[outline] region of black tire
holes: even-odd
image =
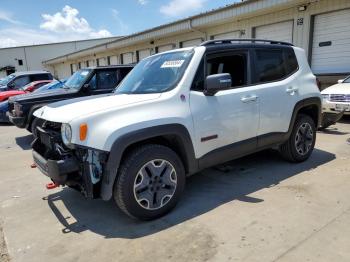
[[[37,126],[38,126],[40,121],[39,120],[38,118],[34,118],[32,121],[30,128],[30,132],[31,132],[34,138],[37,138],[38,134],[37,133]]]
[[[116,203],[120,209],[130,217],[142,220],[150,220],[158,218],[164,215],[174,208],[184,190],[186,177],[183,163],[175,152],[169,148],[161,145],[150,144],[141,146],[131,151],[123,160],[120,167],[117,178],[115,182],[113,195]],[[159,204],[159,202],[156,198],[165,192],[162,190],[172,190],[172,197],[164,196],[161,200],[160,207],[151,210],[149,206]],[[164,181],[161,180],[162,175],[167,176],[172,179],[172,175],[176,177],[176,185],[166,186]],[[162,164],[158,167],[154,166],[156,170],[164,170],[155,176],[147,167],[150,162],[153,164],[157,161]],[[137,185],[137,179],[140,179],[141,170],[148,175],[146,180],[141,174],[141,182],[138,184],[144,184],[149,185],[138,192],[136,191]],[[152,196],[153,202],[137,199],[139,192]],[[165,175],[165,170],[171,168],[170,174]],[[155,192],[156,189],[164,192],[162,193]],[[168,201],[163,205],[164,199]],[[159,186],[159,183],[164,183]]]
[[[296,120],[291,134],[289,138],[285,143],[280,146],[280,152],[283,158],[291,162],[302,162],[308,159],[312,153],[315,145],[316,137],[316,129],[315,124],[313,120],[309,115],[299,114]],[[309,133],[302,138],[301,144],[303,144],[303,141],[306,141],[307,145],[297,145],[297,137],[304,136],[304,134],[301,134],[299,130],[304,126],[307,126],[307,130],[311,129],[312,135]],[[301,148],[305,149],[303,153],[301,153]],[[304,131],[307,132],[309,131]]]

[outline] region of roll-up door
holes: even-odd
[[[138,57],[139,61],[140,61],[145,58],[151,55],[151,50],[149,49],[142,49],[144,50],[139,50],[138,53]]]
[[[349,30],[350,22],[350,9],[346,10],[338,11],[317,15],[314,18],[314,27],[312,45],[311,67],[315,74],[334,73],[350,73],[350,28]]]
[[[202,39],[200,38],[196,39],[194,39],[181,42],[181,47],[185,48],[187,47],[191,47],[200,45],[202,43]]]
[[[114,55],[115,56],[111,56],[109,57],[110,65],[118,65],[118,56]]]
[[[175,45],[174,44],[171,44],[167,45],[159,46],[157,47],[158,53],[160,53],[164,52],[174,49]]]
[[[127,53],[122,54],[122,58],[123,64],[129,64],[133,63],[133,53],[131,52]]]
[[[213,35],[211,37],[212,40],[229,39],[236,39],[241,38],[241,32],[239,31],[231,31],[233,32],[229,32]]]
[[[98,60],[98,64],[97,62],[98,66],[106,66],[107,64],[107,59],[105,58],[99,58]]]
[[[281,41],[292,43],[293,41],[293,21],[291,20],[292,21],[288,21],[276,23],[268,25],[260,26],[255,28],[255,38],[260,39],[265,39]]]

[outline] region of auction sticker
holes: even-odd
[[[173,60],[171,61],[166,61],[162,64],[161,68],[178,68],[182,66],[185,60]]]

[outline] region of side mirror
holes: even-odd
[[[9,84],[7,85],[9,89],[14,89],[15,87],[15,83],[13,82],[9,82],[11,83],[7,83]]]
[[[83,93],[84,92],[88,92],[90,89],[90,84],[88,83],[86,84],[84,84],[82,88]]]
[[[230,74],[226,73],[221,73],[223,74],[216,74],[207,76],[205,83],[204,94],[207,96],[214,96],[217,92],[230,89],[232,86],[232,79]]]
[[[344,79],[339,79],[338,81],[339,85],[341,83],[343,83]]]

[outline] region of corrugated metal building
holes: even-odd
[[[44,65],[60,78],[68,76],[80,67],[98,65],[135,63],[141,59],[155,53],[181,47],[185,47],[199,44],[203,41],[210,39],[231,38],[252,38],[271,39],[291,42],[295,45],[304,48],[307,52],[310,64],[315,74],[319,75],[323,83],[333,82],[342,75],[350,74],[350,32],[348,28],[350,24],[350,0],[247,0],[238,3],[161,26],[125,37],[97,46],[44,61]]]
[[[12,71],[20,71],[39,70],[44,69],[42,62],[49,59],[65,54],[78,51],[84,49],[95,46],[99,44],[113,41],[119,38],[117,37],[111,37],[107,38],[93,39],[85,40],[64,42],[47,44],[25,46],[4,48],[0,48],[0,78],[5,76]]]

